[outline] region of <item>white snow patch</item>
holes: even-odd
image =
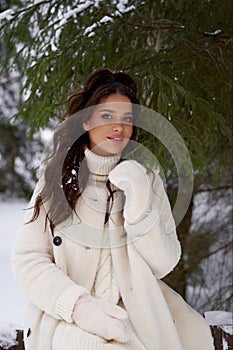
[[[101,19],[99,22],[100,23],[113,22],[113,19],[110,17],[106,15],[102,18]]]
[[[14,12],[12,9],[9,9],[1,13],[0,14],[0,21],[5,19],[7,20],[11,20],[13,18]]]
[[[93,31],[97,26],[97,25],[95,22],[94,24],[88,27],[84,30],[84,35],[88,35],[89,36],[94,34]]]
[[[44,0],[34,0],[34,4],[37,5],[44,2]]]
[[[231,312],[223,311],[206,311],[204,315],[206,320],[209,325],[233,325],[233,315]]]
[[[12,324],[19,325],[17,329],[19,329],[23,327],[26,308],[26,299],[21,292],[12,272],[11,265],[11,261],[10,257],[15,239],[22,225],[24,214],[24,210],[28,205],[27,201],[19,200],[14,200],[10,201],[0,201],[0,225],[1,229],[0,234],[1,243],[0,248],[0,274],[1,278],[0,281],[1,285],[0,292],[0,324]]]
[[[205,32],[206,35],[210,35],[214,36],[219,34],[223,31],[220,29],[218,29],[213,32]]]
[[[6,350],[12,348],[10,347],[18,345],[18,341],[16,340],[17,336],[17,332],[14,326],[12,325],[8,325],[8,326],[0,324],[0,347],[1,347]]]

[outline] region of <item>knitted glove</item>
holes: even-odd
[[[102,300],[93,297],[89,295],[82,295],[78,300],[75,307],[73,314],[73,318],[75,323],[83,330],[90,333],[101,337],[107,340],[115,340],[119,342],[127,342],[129,339],[129,335],[126,330],[123,321],[127,319],[127,313],[125,310],[118,306]]]
[[[109,174],[109,178],[110,182],[123,191],[125,195],[126,199],[124,211],[124,218],[129,224],[133,224],[139,222],[146,214],[150,206],[151,202],[151,180],[150,176],[146,173],[146,169],[142,165],[137,162],[133,160],[126,160],[116,166]]]

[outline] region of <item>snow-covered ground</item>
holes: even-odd
[[[10,257],[13,244],[17,234],[19,231],[22,224],[24,214],[24,210],[27,206],[27,202],[18,200],[6,201],[8,202],[0,201],[0,235],[1,239],[0,250],[0,280],[1,284],[0,293],[0,324],[9,324],[18,325],[22,327],[24,320],[26,304],[26,300],[19,288],[14,278],[11,270]]]

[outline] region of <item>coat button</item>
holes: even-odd
[[[60,236],[55,236],[53,239],[53,244],[56,246],[58,246],[62,244],[62,240]]]

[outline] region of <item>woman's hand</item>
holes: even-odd
[[[101,337],[107,340],[114,340],[120,342],[127,342],[129,339],[129,335],[124,326],[123,321],[127,320],[128,316],[125,310],[118,306],[102,300],[93,297],[89,295],[82,295],[78,300],[75,307],[73,314],[73,318],[75,323],[83,330],[90,333]]]
[[[139,222],[147,213],[150,207],[151,201],[151,177],[146,173],[146,169],[140,164],[133,160],[126,160],[116,166],[109,174],[109,178],[110,182],[123,191],[126,197],[126,201],[124,211],[124,215],[125,219],[129,224],[133,224]]]

